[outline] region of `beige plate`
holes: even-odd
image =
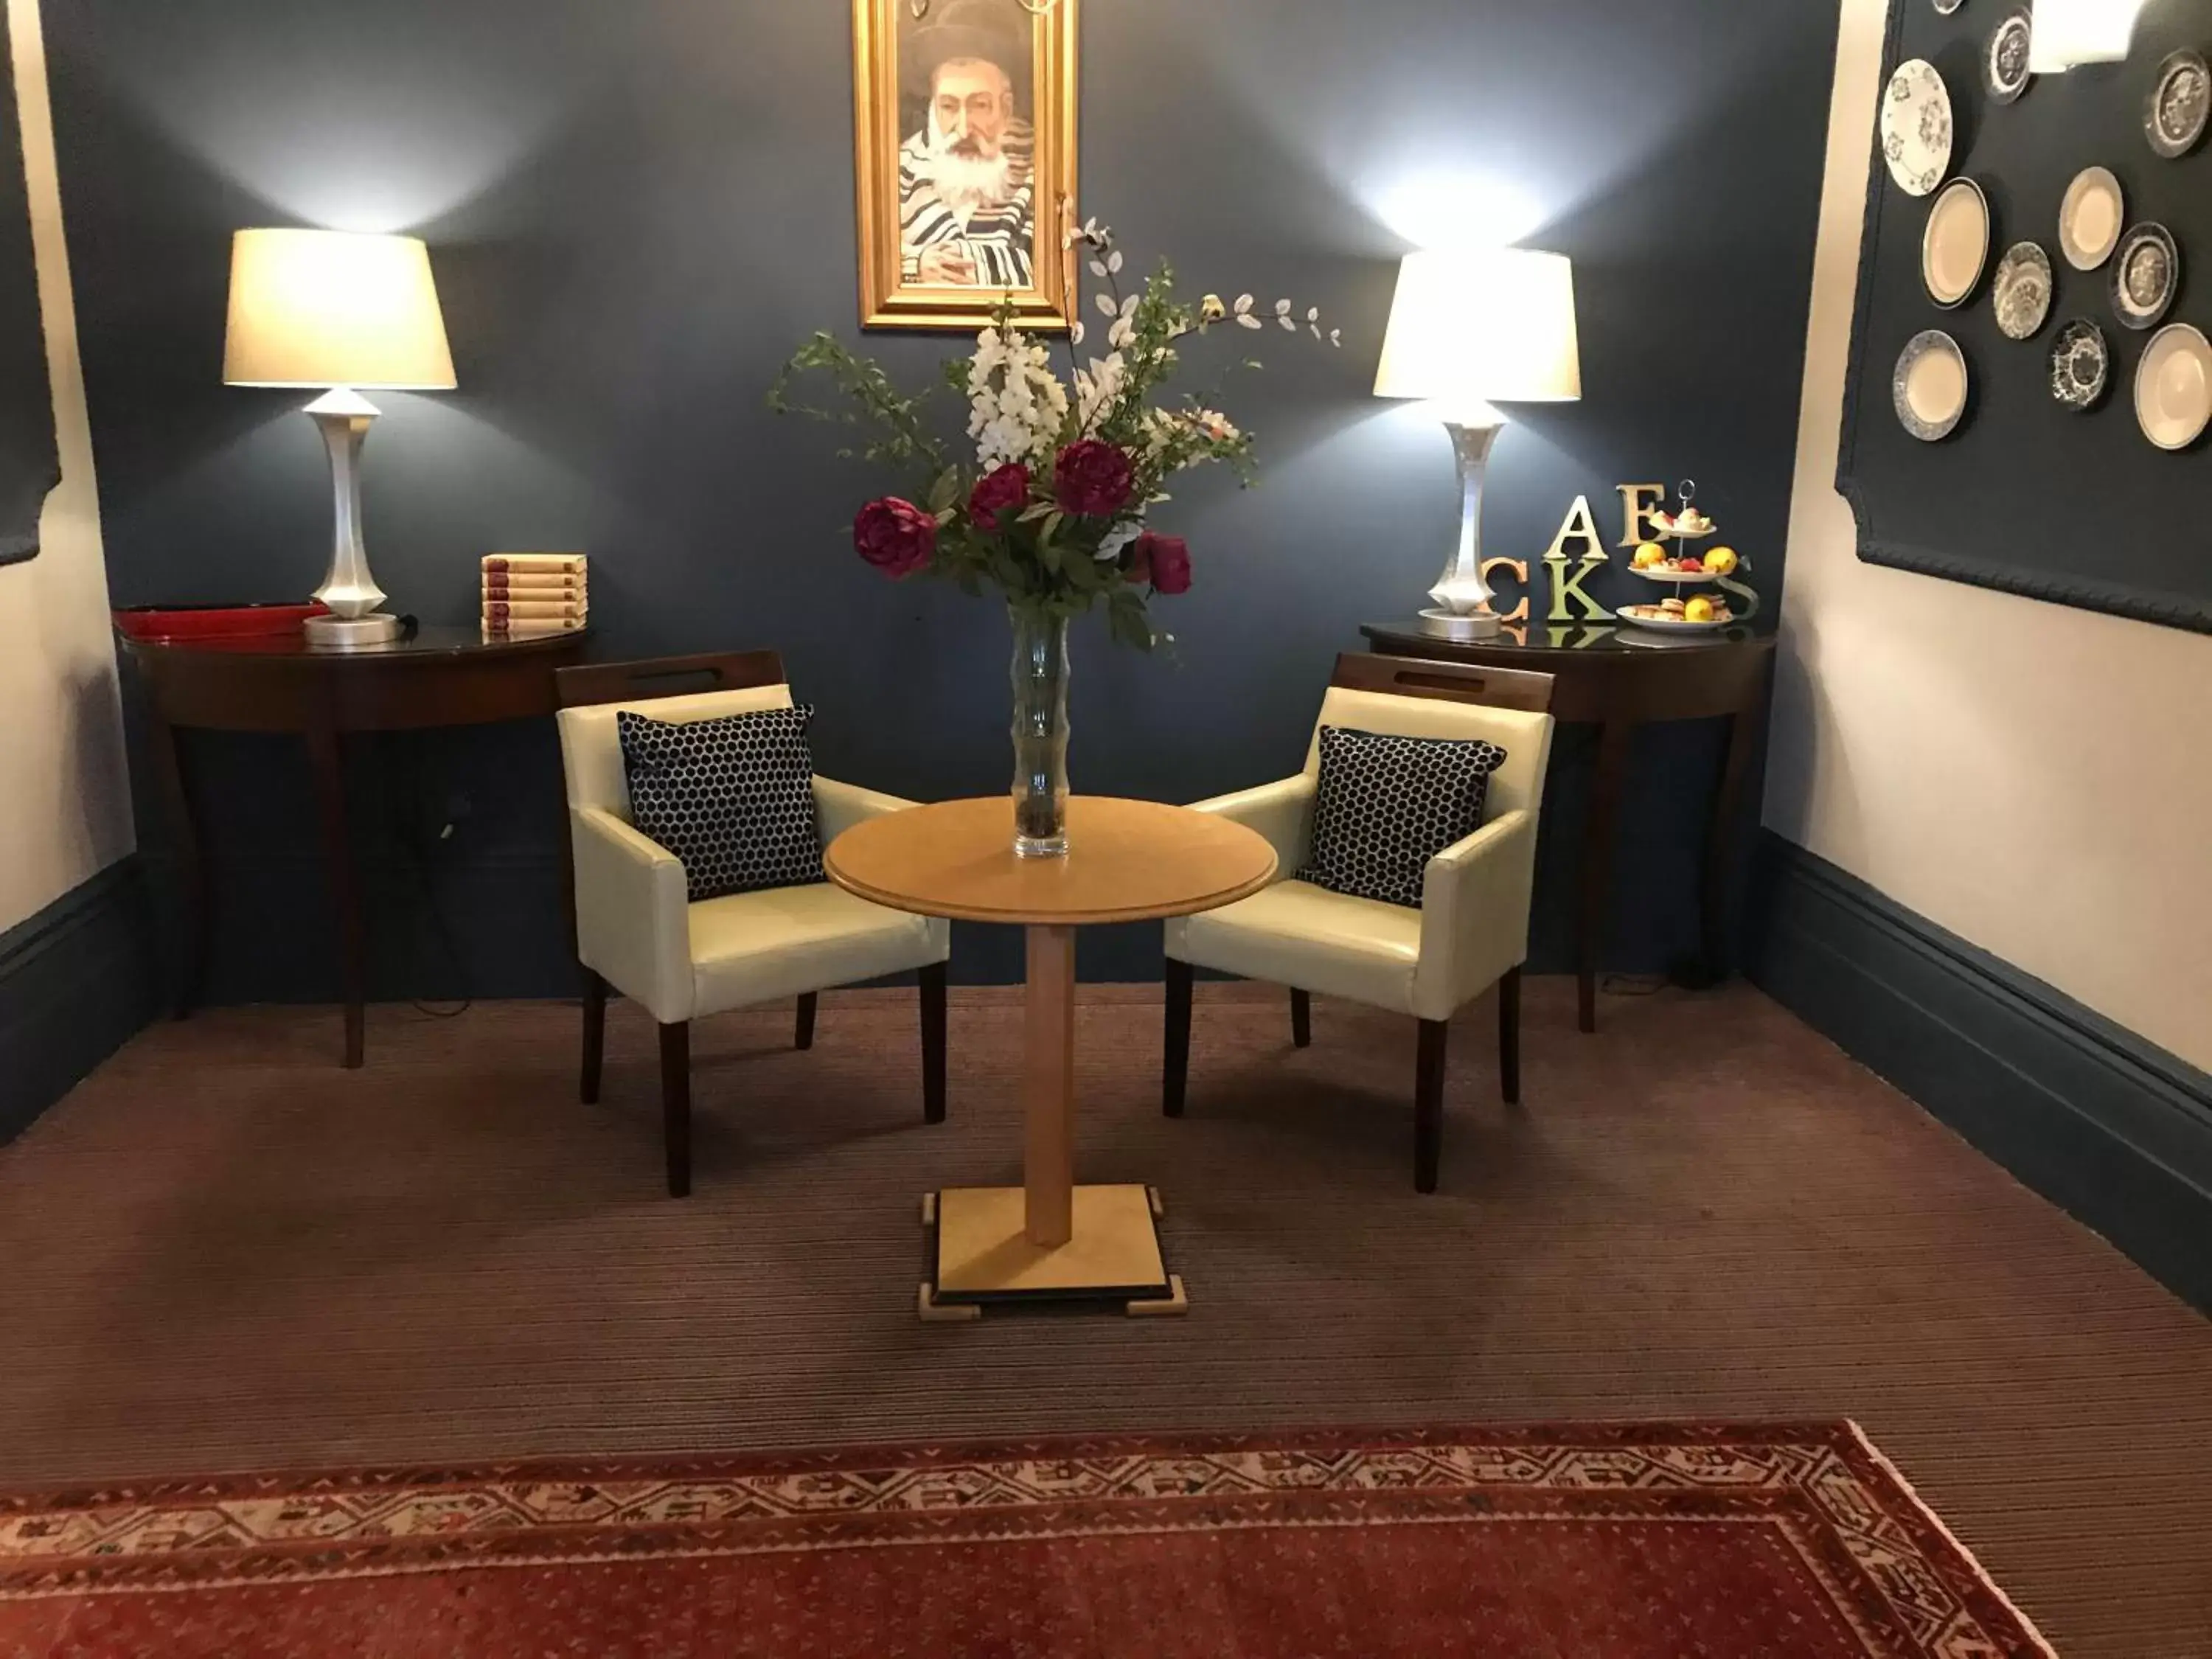
[[[2139,424],[2148,440],[2162,449],[2179,450],[2195,442],[2212,419],[2212,344],[2200,331],[2187,324],[2172,324],[2162,329],[2149,340],[2138,368],[2135,383],[2135,406]]]
[[[1965,304],[1978,286],[1986,265],[1991,241],[1990,209],[1983,191],[1972,179],[1961,177],[1944,186],[1933,201],[1923,234],[1922,270],[1926,291],[1937,306],[1948,309]]]
[[[2083,270],[2096,269],[2110,258],[2125,228],[2124,197],[2118,181],[2110,169],[2092,166],[2075,175],[2064,194],[2059,212],[2058,240],[2063,255],[2074,268]]]

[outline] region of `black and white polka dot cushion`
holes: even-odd
[[[628,710],[617,711],[617,721],[635,829],[677,857],[684,868],[689,900],[823,881],[807,730],[813,709],[805,705],[680,723],[662,722]]]
[[[1425,866],[1437,854],[1471,834],[1481,824],[1490,775],[1508,758],[1504,749],[1481,740],[1407,738],[1324,726],[1320,732],[1320,763],[1310,854],[1299,878],[1340,894],[1419,908]]]

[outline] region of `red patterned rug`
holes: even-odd
[[[1709,1656],[1984,1659],[2051,1650],[1853,1425],[1659,1425],[1079,1439],[700,1461],[610,1462],[164,1483],[0,1500],[0,1651],[16,1656]]]

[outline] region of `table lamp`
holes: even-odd
[[[232,386],[328,388],[305,409],[322,434],[331,460],[335,493],[335,539],[329,574],[314,595],[331,614],[308,618],[305,628],[313,643],[339,648],[379,645],[398,637],[400,620],[377,609],[386,597],[371,575],[362,542],[358,462],[366,432],[379,412],[359,389],[452,390],[456,380],[425,246],[412,237],[299,229],[245,229],[234,238],[224,368],[224,382]]]
[[[1579,359],[1570,261],[1559,254],[1515,249],[1415,252],[1403,259],[1378,366],[1376,396],[1433,400],[1455,446],[1461,482],[1462,520],[1456,548],[1430,595],[1436,607],[1419,613],[1425,632],[1466,641],[1495,636],[1500,622],[1490,609],[1492,592],[1481,573],[1480,511],[1489,453],[1505,418],[1492,401],[1570,401],[1580,398]]]

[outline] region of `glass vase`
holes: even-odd
[[[1069,666],[1066,617],[1010,605],[1013,646],[1010,674],[1012,699],[1012,737],[1015,763],[1012,790],[1015,823],[1014,850],[1018,857],[1061,857],[1066,854],[1066,756],[1069,732],[1066,696]]]

